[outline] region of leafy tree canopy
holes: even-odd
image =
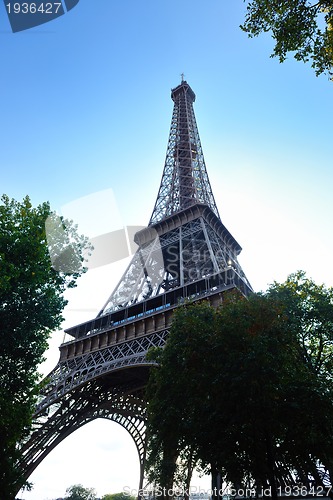
[[[0,498],[12,499],[22,481],[19,469],[15,464],[19,456],[18,444],[28,435],[39,386],[40,377],[37,368],[43,359],[50,333],[59,328],[63,318],[61,314],[66,302],[62,294],[66,288],[75,286],[76,280],[84,270],[83,265],[83,253],[90,250],[87,239],[77,234],[76,227],[53,214],[48,203],[44,203],[34,208],[27,196],[22,202],[14,201],[3,195],[0,206],[0,451]],[[47,241],[46,225],[51,221],[55,229],[61,230],[62,238],[61,242],[55,238],[51,241]],[[50,254],[55,261],[65,254],[68,266],[64,271],[53,269]],[[51,230],[50,235],[55,235]]]
[[[292,52],[296,60],[306,62],[310,61],[317,76],[322,73],[327,73],[332,79],[333,73],[333,0],[328,0],[253,0],[248,2],[245,23],[240,27],[252,37],[257,36],[261,33],[271,31],[275,44],[272,56],[277,56],[282,63],[285,59],[288,53]]]
[[[65,500],[96,500],[97,498],[96,492],[94,488],[86,488],[84,487],[80,484],[75,484],[77,485],[73,485],[66,489],[66,495],[64,499]]]
[[[107,494],[103,495],[101,500],[136,500],[135,497],[124,492],[118,492],[120,493]]]
[[[330,472],[333,456],[333,389],[331,372],[333,356],[333,290],[316,284],[301,272],[290,276],[285,283],[272,285],[265,294],[254,294],[248,299],[233,293],[226,297],[222,307],[216,310],[204,302],[183,306],[176,311],[167,343],[163,350],[151,350],[150,357],[159,363],[159,367],[153,369],[148,388],[148,429],[149,433],[147,471],[151,481],[168,488],[177,481],[178,471],[189,463],[198,464],[207,471],[221,471],[225,481],[235,485],[262,487],[268,484],[272,489],[272,496],[277,497],[277,487],[288,477],[306,483],[308,475],[315,478],[317,484],[322,484],[322,478],[317,469],[318,462],[325,465]]]

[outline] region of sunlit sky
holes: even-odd
[[[120,0],[80,0],[79,4],[67,14],[45,25],[15,34],[11,32],[4,6],[0,4],[1,81],[1,192],[19,200],[28,193],[34,204],[49,200],[53,208],[65,212],[75,205],[82,207],[81,220],[86,220],[89,212],[93,232],[113,230],[118,224],[146,225],[153,209],[163,168],[173,105],[169,90],[179,84],[182,71],[196,94],[195,111],[208,172],[222,221],[243,247],[240,263],[255,290],[262,290],[275,280],[282,281],[293,271],[303,269],[318,282],[333,285],[332,238],[332,148],[333,84],[324,76],[316,78],[310,66],[289,59],[283,64],[269,57],[273,46],[269,33],[252,41],[238,28],[244,19],[245,5],[242,0]],[[67,487],[76,482],[96,489],[99,495],[120,491],[126,486],[137,488],[139,472],[137,452],[129,434],[118,425],[103,420],[88,424],[62,442],[35,471],[30,479],[35,485],[32,492],[21,495],[26,500],[49,500],[64,496]],[[124,269],[126,262],[122,261],[108,267],[89,271],[76,290],[70,292],[65,325],[71,326],[95,316],[104,304]],[[63,333],[55,332],[43,371],[47,372],[56,364]],[[92,202],[87,206],[82,198],[87,197]],[[108,204],[108,192],[114,201]]]

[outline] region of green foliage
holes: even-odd
[[[317,76],[322,73],[327,73],[332,79],[333,73],[333,0],[327,0],[311,1],[307,0],[253,0],[248,3],[245,21],[241,28],[248,33],[251,38],[263,32],[271,31],[275,44],[272,56],[277,56],[282,63],[286,58],[288,53],[292,52],[296,60],[306,62],[310,60]]]
[[[96,492],[95,489],[91,488],[86,488],[84,487],[80,484],[75,484],[77,485],[73,485],[66,489],[66,495],[64,500],[96,500],[97,498]]]
[[[316,285],[301,272],[290,276],[284,285],[275,283],[265,294],[253,294],[248,300],[234,293],[226,296],[223,306],[216,310],[206,303],[192,304],[179,308],[174,315],[171,331],[165,348],[149,355],[160,364],[152,372],[148,388],[148,452],[147,471],[151,480],[166,488],[185,477],[186,463],[199,464],[206,472],[220,470],[224,480],[235,485],[271,486],[273,497],[283,475],[294,474],[302,480],[310,473],[321,484],[316,466],[318,461],[330,468],[333,457],[333,390],[332,381],[333,331],[333,290]]]
[[[136,498],[134,496],[127,494],[124,492],[119,492],[121,493],[107,494],[103,495],[102,499],[100,500],[136,500]]]
[[[197,462],[196,456],[193,452],[193,440],[188,438],[188,434],[193,435],[192,429],[194,414],[205,406],[207,395],[205,387],[210,376],[206,368],[209,363],[206,352],[210,350],[210,344],[213,336],[215,311],[205,304],[194,306],[181,307],[174,316],[171,332],[164,350],[153,350],[149,355],[159,363],[159,367],[152,370],[147,392],[149,403],[147,474],[151,482],[155,482],[168,489],[171,488],[175,475],[180,479],[178,486],[185,486],[187,479],[181,481],[183,471],[190,459],[193,465]]]
[[[277,297],[283,302],[288,313],[290,327],[292,327],[302,349],[302,354],[307,364],[315,373],[326,381],[328,379],[333,383],[333,316],[332,312],[333,298],[333,288],[328,288],[323,285],[318,285],[312,280],[306,277],[304,272],[300,271],[289,276],[286,282],[282,284],[275,283],[269,288],[268,293],[272,296]]]
[[[61,313],[66,303],[62,295],[66,288],[75,286],[75,281],[84,270],[82,266],[82,252],[89,247],[86,239],[77,235],[75,227],[69,223],[66,238],[62,246],[64,250],[75,242],[81,265],[74,273],[58,273],[51,265],[49,250],[46,239],[45,223],[52,215],[49,204],[45,203],[33,209],[28,196],[21,203],[10,199],[6,196],[2,196],[0,208],[0,451],[0,498],[12,499],[22,481],[19,468],[15,465],[20,455],[18,446],[29,433],[32,415],[39,387],[40,377],[37,371],[37,366],[43,359],[43,355],[47,347],[49,334],[60,326],[62,319]],[[64,224],[60,218],[59,223]]]

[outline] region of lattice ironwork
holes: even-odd
[[[116,422],[123,426],[130,434],[134,441],[139,455],[142,482],[145,451],[146,436],[145,431],[145,420],[146,408],[141,386],[136,383],[131,386],[109,388],[107,380],[103,379],[93,380],[76,390],[65,394],[60,400],[50,405],[42,412],[36,412],[33,424],[33,433],[22,449],[23,457],[21,465],[27,478],[48,454],[65,438],[85,424],[97,418],[105,418]]]
[[[174,104],[171,126],[164,169],[156,203],[149,224],[152,225],[172,215],[197,203],[201,203],[210,207],[217,216],[219,215],[208,177],[193,107],[196,95],[184,79],[179,86],[172,90],[171,96]]]
[[[220,220],[208,178],[193,108],[195,94],[186,81],[171,91],[174,107],[164,171],[153,213],[147,228],[137,232],[135,238],[138,248],[122,278],[98,316],[90,321],[67,330],[74,340],[60,346],[61,356],[59,363],[49,375],[36,409],[33,434],[24,446],[21,466],[27,478],[49,452],[71,433],[86,423],[97,418],[107,418],[118,423],[128,430],[137,447],[140,461],[140,487],[144,476],[145,440],[145,403],[143,393],[149,371],[146,354],[149,347],[163,346],[166,341],[174,307],[186,299],[199,300],[206,297],[214,305],[220,304],[226,290],[237,287],[245,296],[253,291],[237,259],[241,248]]]
[[[168,333],[167,329],[162,331],[127,341],[102,349],[77,356],[71,359],[59,362],[53,371],[47,377],[48,383],[41,393],[39,403],[36,409],[36,413],[38,413],[63,397],[70,392],[94,379],[110,373],[127,367],[140,366],[146,366],[148,363],[145,356],[150,347],[163,347]]]
[[[251,292],[252,288],[236,258],[242,249],[209,206],[196,204],[178,214],[168,217],[161,222],[137,233],[136,237],[139,247],[129,266],[101,312],[101,315],[132,305],[138,302],[152,298],[171,289],[179,287],[213,274],[232,268],[241,276],[248,291]]]

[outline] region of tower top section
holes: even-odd
[[[188,83],[182,78],[181,83],[170,92],[174,105],[167,151],[165,163],[159,191],[149,225],[157,223],[174,214],[197,204],[204,204],[212,209],[215,215],[219,216],[207,173],[193,107],[196,97],[194,92]]]
[[[185,80],[182,80],[181,84],[175,88],[171,90],[171,98],[175,103],[180,93],[186,93],[188,94],[188,98],[190,99],[192,103],[195,102],[196,96],[194,92],[189,85]]]

